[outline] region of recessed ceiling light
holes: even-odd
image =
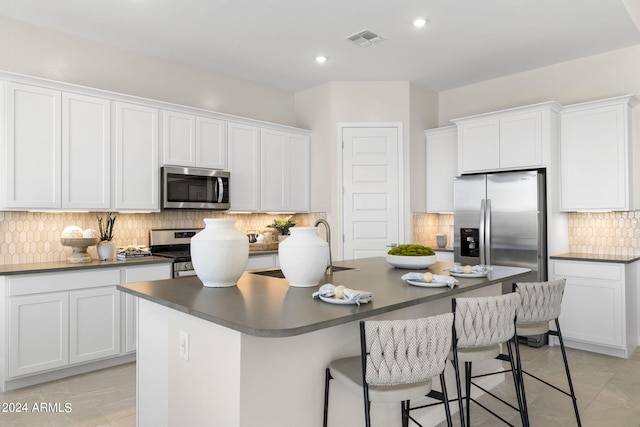
[[[427,21],[425,18],[420,17],[413,19],[413,25],[418,28],[420,28],[426,25]]]
[[[315,59],[317,63],[322,64],[326,62],[327,61],[327,57],[323,55],[318,55]]]

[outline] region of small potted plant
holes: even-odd
[[[115,255],[115,244],[112,242],[114,225],[117,217],[108,212],[107,218],[103,220],[103,217],[97,216],[99,228],[99,237],[100,241],[97,246],[98,259],[102,261],[112,259]]]
[[[278,240],[280,241],[286,237],[289,233],[289,229],[295,225],[295,221],[292,218],[292,214],[284,219],[274,219],[273,223],[267,226],[267,227],[276,229],[280,233]]]

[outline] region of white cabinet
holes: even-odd
[[[560,319],[563,337],[566,346],[626,358],[630,356],[638,345],[638,312],[636,291],[638,275],[638,263],[627,264],[617,263],[561,260],[552,260],[551,279],[565,278],[567,282],[563,298]]]
[[[181,166],[191,166],[216,169],[227,169],[227,152],[226,127],[224,121],[212,118],[164,110],[163,114],[162,135],[163,157],[163,164]]]
[[[135,351],[136,341],[136,298],[117,290],[116,285],[123,282],[169,279],[171,275],[171,263],[90,269],[5,276],[0,282],[6,305],[2,313],[8,336],[2,357],[7,361],[8,369],[4,376],[0,370],[1,389],[6,385],[6,381],[24,381],[23,377],[36,378],[40,373],[43,380],[33,380],[34,383],[52,379],[47,373],[67,369],[72,372],[75,367],[82,365],[85,370],[89,363],[96,362],[96,368],[105,367],[100,363],[120,357],[125,361],[132,360],[123,356]]]
[[[454,255],[452,251],[440,251],[436,249],[435,248],[436,257],[438,258],[436,258],[438,262],[449,262],[453,263],[454,261]]]
[[[228,144],[231,197],[231,211],[269,212],[307,212],[309,208],[309,146],[310,140],[308,135],[253,126],[244,124],[229,122],[227,126],[228,136]]]
[[[426,190],[427,212],[453,212],[453,180],[457,173],[457,129],[455,125],[441,128],[425,130],[426,140]]]
[[[110,101],[106,99],[68,93],[62,93],[62,199],[61,208],[69,209],[109,210],[110,205],[110,157],[111,147],[110,124]]]
[[[565,107],[561,114],[560,167],[561,193],[561,210],[566,211],[593,210],[633,210],[636,201],[632,194],[634,177],[633,154],[638,151],[634,146],[632,134],[632,108],[638,101],[632,96],[624,96]]]
[[[158,109],[145,106],[121,102],[116,102],[114,107],[115,145],[115,186],[113,207],[117,210],[152,211],[159,211],[159,168]]]
[[[227,126],[228,138],[228,162],[230,177],[231,210],[238,211],[260,211],[260,129],[255,126],[229,122]]]
[[[6,83],[6,139],[3,144],[3,152],[7,154],[2,160],[4,168],[2,207],[9,209],[52,209],[61,207],[61,153],[61,92],[44,88],[14,83]]]
[[[7,83],[6,91],[7,103],[6,119],[7,129],[3,207],[9,209],[68,209],[103,210],[110,207],[110,103],[107,99],[70,93],[17,83]]]
[[[557,139],[557,124],[560,105],[554,102],[548,102],[539,104],[459,119],[454,120],[458,128],[458,170],[459,174],[479,172],[545,167],[550,165],[552,150]]]
[[[68,325],[69,321],[68,294],[64,293],[43,293],[45,294],[21,296],[10,298],[8,304],[8,361],[8,377],[14,377],[66,366],[69,359],[69,352],[68,348],[69,336]]]
[[[307,212],[309,208],[309,136],[301,135],[263,128],[261,132],[261,202],[260,206],[261,210],[271,212]]]
[[[120,292],[113,286],[75,291],[69,292],[69,363],[74,364],[118,355],[120,351]]]
[[[121,304],[123,304],[123,316],[122,321],[124,326],[123,329],[123,352],[128,353],[135,352],[137,345],[137,297],[127,293],[122,293]],[[142,281],[162,280],[171,278],[172,269],[171,264],[163,264],[159,265],[129,267],[124,270],[124,276],[122,279],[123,283],[130,283]]]
[[[272,254],[251,254],[248,259],[246,267],[246,271],[253,270],[257,270],[261,269],[274,268],[279,266],[278,261],[278,255],[274,253]]]

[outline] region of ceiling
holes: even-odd
[[[293,92],[304,90],[331,81],[411,81],[431,90],[440,91],[640,43],[640,34],[626,5],[631,9],[635,0],[111,0],[105,1],[73,0],[0,0],[0,15],[135,51],[215,71]],[[365,28],[383,36],[386,40],[367,47],[360,47],[344,39]],[[427,18],[428,24],[420,29],[412,27],[412,19],[418,15]],[[326,55],[328,61],[320,66],[314,59],[319,54]]]

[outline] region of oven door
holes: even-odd
[[[198,168],[188,168],[169,166],[164,166],[161,171],[162,181],[161,185],[162,191],[162,208],[177,209],[195,209],[218,210],[226,210],[230,208],[229,197],[229,183],[230,173],[226,171]]]

